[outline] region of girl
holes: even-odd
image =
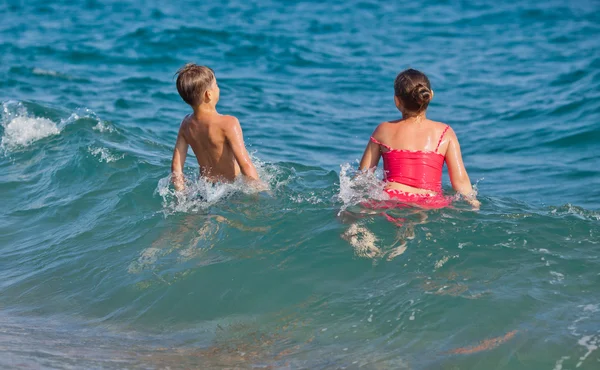
[[[463,162],[458,140],[454,132],[448,125],[430,120],[426,118],[426,110],[433,96],[429,80],[425,74],[413,69],[408,69],[399,74],[394,83],[395,94],[394,99],[396,106],[402,114],[402,119],[382,123],[375,129],[366,148],[360,163],[360,170],[373,170],[377,167],[380,157],[383,157],[386,186],[385,191],[391,198],[400,202],[427,208],[441,208],[451,204],[451,199],[442,195],[442,171],[444,160],[447,164],[452,187],[463,196],[475,209],[479,208],[480,203],[476,198]]]

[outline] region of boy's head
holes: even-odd
[[[394,85],[396,103],[398,107],[403,113],[418,114],[426,110],[433,96],[433,92],[429,80],[425,74],[414,69],[407,69],[399,74],[396,78]]]
[[[177,71],[177,77],[176,84],[179,94],[186,103],[193,107],[198,106],[203,103],[208,102],[216,104],[219,98],[219,93],[214,72],[211,68],[204,66],[200,66],[192,63],[188,63]]]

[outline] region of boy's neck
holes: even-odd
[[[199,117],[197,116],[202,116],[208,114],[212,114],[217,113],[216,106],[208,104],[203,104],[193,107],[194,116]]]

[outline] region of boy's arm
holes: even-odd
[[[187,156],[188,144],[180,129],[177,139],[173,155],[171,168],[172,176],[172,181],[176,190],[181,192],[185,186],[183,171],[184,164]]]
[[[256,169],[251,160],[244,143],[241,126],[237,118],[231,117],[228,123],[225,127],[225,135],[228,142],[231,147],[233,153],[243,175],[252,180],[259,180],[259,178]]]

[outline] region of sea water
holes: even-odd
[[[0,6],[0,368],[57,368],[508,369],[596,369],[600,367],[600,62],[600,9],[597,1],[494,2],[482,1],[240,1],[208,2],[110,1],[6,1]],[[356,176],[357,161],[378,122],[400,117],[392,101],[395,74],[410,66],[428,73],[435,93],[427,116],[450,124],[459,137],[466,166],[483,204],[477,213],[459,199],[452,207],[439,210],[396,209],[374,210],[360,206],[370,199],[383,200],[381,174]],[[198,168],[191,152],[186,165],[188,191],[176,194],[169,182],[170,160],[180,120],[189,110],[176,93],[173,74],[187,61],[212,66],[222,89],[218,111],[239,117],[249,150],[270,191],[256,194],[241,182],[215,186],[197,178]],[[445,193],[453,194],[445,174]]]

